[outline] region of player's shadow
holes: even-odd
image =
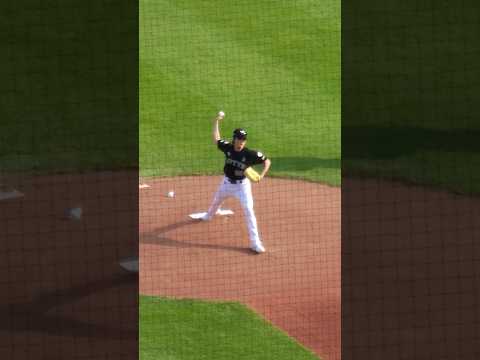
[[[197,225],[198,226],[206,225],[205,223],[199,220],[185,220],[162,227],[145,234],[140,234],[140,242],[144,244],[150,244],[168,247],[183,248],[193,248],[215,250],[231,251],[251,255],[255,255],[250,249],[231,245],[213,244],[198,243],[187,241],[173,239],[166,235],[167,232],[184,227]]]
[[[272,170],[279,171],[306,171],[318,168],[327,169],[339,169],[341,166],[341,159],[331,158],[326,159],[314,157],[276,157],[272,159]]]
[[[11,332],[30,332],[63,336],[110,339],[134,339],[138,336],[137,329],[121,329],[115,324],[94,324],[71,318],[67,315],[73,311],[67,306],[64,315],[55,314],[62,307],[87,298],[93,294],[126,284],[137,284],[139,276],[128,274],[119,276],[115,276],[84,284],[66,290],[55,290],[38,295],[31,302],[5,304],[0,306],[0,330],[5,330]]]

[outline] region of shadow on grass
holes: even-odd
[[[272,170],[279,171],[306,171],[318,168],[329,169],[339,169],[341,166],[341,159],[325,159],[313,157],[277,157],[272,159]]]
[[[480,152],[480,131],[476,130],[439,130],[410,127],[394,127],[388,128],[382,127],[366,126],[364,127],[346,127],[342,128],[342,158],[347,159],[388,159],[411,155],[419,151],[429,150],[440,153],[445,152],[462,152],[473,153]]]

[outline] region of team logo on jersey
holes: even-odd
[[[242,159],[242,162],[245,162],[246,160],[246,158],[244,156]]]
[[[232,154],[229,152],[227,152],[227,156],[230,156]]]

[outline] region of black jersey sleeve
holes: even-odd
[[[264,163],[267,159],[266,155],[259,151],[254,150],[250,150],[249,153],[248,165],[255,165]]]
[[[228,141],[221,139],[217,141],[217,146],[220,151],[225,152],[231,147],[231,143],[228,142]]]

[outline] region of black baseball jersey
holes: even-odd
[[[245,147],[239,152],[234,151],[233,144],[225,140],[218,140],[217,145],[219,150],[220,150],[224,153],[226,158],[225,161],[224,172],[226,176],[234,180],[240,180],[245,178],[244,171],[249,167],[253,165],[264,163],[267,158],[265,155],[260,152],[253,150],[251,150]]]

